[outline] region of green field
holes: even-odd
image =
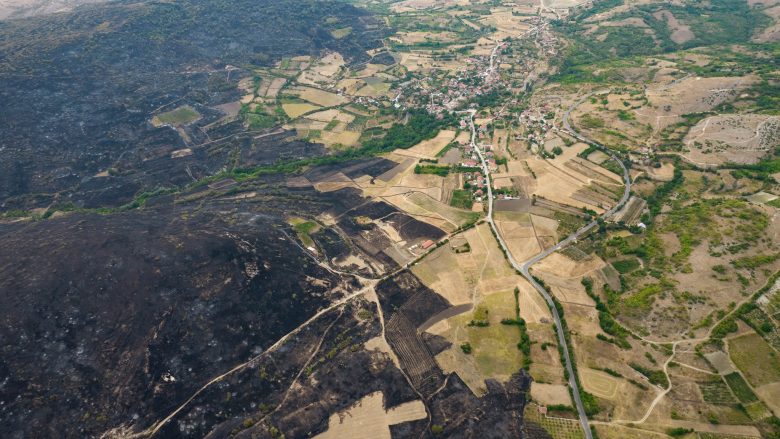
[[[761,420],[771,416],[771,412],[766,405],[761,402],[757,402],[745,406],[745,410],[750,418],[754,420]]]
[[[532,404],[528,404],[525,410],[525,416],[527,420],[539,425],[555,439],[580,439],[584,437],[582,430],[577,420],[571,419],[567,419],[556,417],[548,417],[539,413],[537,407]]]
[[[450,203],[451,206],[464,209],[471,209],[473,204],[472,196],[470,191],[466,190],[453,190],[452,197]]]
[[[655,296],[665,290],[669,289],[670,287],[664,284],[652,284],[644,286],[638,291],[625,298],[624,299],[621,305],[621,310],[630,315],[636,316],[649,311],[655,300]]]
[[[176,109],[157,115],[156,119],[160,124],[177,125],[185,125],[197,120],[200,116],[200,114],[192,108],[188,106],[183,106]]]
[[[314,242],[310,235],[315,232],[319,230],[319,224],[313,221],[308,221],[301,218],[292,218],[289,222],[293,227],[302,243],[307,247],[314,247]]]
[[[514,318],[514,294],[510,291],[488,295],[475,309],[473,313],[461,315],[455,321],[464,327],[478,368],[485,376],[498,376],[507,378],[512,374],[518,372],[523,365],[524,357],[517,345],[518,339],[517,327],[501,324],[501,319]],[[479,325],[470,325],[471,322],[486,322],[487,326]]]
[[[744,403],[749,403],[757,401],[758,399],[742,377],[738,372],[732,372],[724,377],[729,386],[740,401]]]
[[[443,177],[447,176],[451,170],[448,166],[426,165],[421,165],[419,164],[415,166],[414,171],[415,174],[424,174],[437,175]]]
[[[276,118],[272,116],[267,114],[247,113],[245,116],[249,129],[254,130],[260,130],[272,127],[276,124]]]
[[[342,28],[331,31],[331,35],[335,38],[337,39],[341,39],[347,36],[352,33],[352,28],[350,27],[345,27],[347,28]]]
[[[722,380],[703,383],[697,383],[703,396],[704,401],[714,404],[734,404],[736,401],[729,388]]]
[[[638,260],[634,258],[630,258],[628,259],[624,259],[612,262],[612,264],[619,273],[624,274],[636,270],[640,265]]]
[[[780,354],[767,344],[762,337],[757,334],[753,333],[729,340],[729,352],[732,360],[735,364],[744,374],[747,380],[755,387],[774,382],[780,381]]]

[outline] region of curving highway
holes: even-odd
[[[574,372],[573,361],[567,345],[562,322],[552,297],[547,290],[538,283],[531,275],[529,271],[532,265],[573,242],[596,226],[598,221],[594,220],[555,245],[543,251],[521,264],[514,259],[493,220],[493,207],[492,178],[482,151],[476,143],[476,130],[474,124],[474,116],[477,110],[469,110],[469,123],[471,131],[471,145],[477,153],[481,163],[484,175],[488,177],[487,192],[488,204],[487,221],[494,232],[512,267],[520,272],[544,298],[550,308],[555,324],[559,344],[562,348],[565,365],[569,378],[569,383],[583,432],[586,439],[593,439],[587,416],[582,403],[578,386],[577,377]],[[565,113],[563,119],[563,126],[565,131],[582,142],[595,146],[607,154],[620,165],[623,171],[624,185],[624,192],[618,203],[612,208],[604,213],[600,218],[608,218],[616,212],[626,203],[630,196],[631,182],[628,170],[620,159],[605,147],[585,137],[570,126],[569,117],[572,110],[594,94],[604,93],[601,91],[596,91],[584,96],[572,105]],[[498,45],[491,55],[491,65],[497,49]]]

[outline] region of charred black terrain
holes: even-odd
[[[327,430],[329,417],[350,407],[368,395],[382,391],[385,409],[420,399],[428,411],[425,419],[392,426],[393,438],[432,437],[437,429],[455,438],[518,435],[529,378],[521,374],[505,384],[488,383],[488,394],[478,398],[454,375],[445,375],[433,358],[448,342],[420,329],[429,318],[452,307],[402,266],[396,252],[401,245],[442,240],[447,233],[386,203],[367,199],[354,187],[322,193],[314,185],[345,177],[370,181],[398,165],[384,158],[348,156],[317,161],[327,150],[275,126],[254,132],[224,107],[241,99],[239,81],[285,57],[339,52],[351,65],[370,60],[367,50],[379,47],[387,28],[370,13],[340,1],[288,0],[188,0],[169,2],[127,0],[82,6],[66,13],[0,21],[0,383],[0,437],[304,438]],[[186,106],[199,116],[187,124],[152,124],[155,115]],[[366,347],[367,341],[382,336],[394,353]],[[398,245],[376,223],[381,221],[405,241]],[[391,65],[395,60],[385,52],[371,61]],[[335,39],[333,29],[351,28],[350,33]],[[302,158],[307,166],[289,166]]]
[[[419,329],[429,317],[450,308],[450,304],[443,298],[425,286],[410,272],[404,271],[378,284],[377,291],[386,319],[386,339],[396,354],[402,368],[408,375],[415,389],[423,398],[430,416],[427,422],[416,421],[397,425],[392,428],[393,437],[416,437],[429,435],[433,424],[443,437],[488,437],[493,438],[522,437],[525,395],[530,387],[531,378],[522,370],[506,383],[490,380],[486,381],[487,393],[477,398],[456,374],[444,375],[433,357],[442,347],[443,340],[439,337],[428,334]]]
[[[386,336],[389,344],[397,354],[402,368],[406,370],[414,386],[423,396],[430,396],[444,383],[444,377],[424,339],[417,329],[428,317],[450,307],[449,303],[443,298],[423,285],[414,275],[407,271],[380,284],[377,289],[387,321],[386,328]]]
[[[213,191],[158,197],[142,209],[108,215],[76,213],[33,223],[5,223],[0,228],[3,251],[0,255],[0,291],[3,353],[0,362],[0,429],[4,436],[40,433],[73,437],[92,436],[121,424],[141,429],[168,415],[207,381],[259,355],[322,308],[363,288],[358,278],[329,271],[301,247],[285,219],[290,215],[342,214],[367,201],[344,191],[324,195],[309,189],[289,190],[277,175],[250,184]],[[327,417],[372,391],[383,390],[390,406],[409,400],[415,394],[388,359],[364,352],[361,343],[377,334],[379,322],[372,303],[362,303],[362,318],[354,319],[358,309],[334,310],[318,319],[278,351],[225,382],[239,387],[231,391],[210,389],[193,402],[192,409],[160,432],[168,436],[200,437],[228,421],[266,413],[280,402],[291,378],[307,367],[305,377],[321,367],[330,369],[317,383],[317,392],[295,393],[271,418],[297,438],[327,427]],[[315,237],[318,247],[326,236],[332,247],[355,248],[350,231],[326,227]],[[263,366],[270,377],[248,384],[245,379]],[[313,353],[308,337],[322,337],[318,357],[308,360]],[[283,417],[305,406],[314,411],[308,416]],[[256,194],[237,203],[235,196],[249,193]]]
[[[0,149],[4,155],[0,168],[0,205],[6,209],[40,207],[79,191],[94,192],[101,186],[112,195],[101,200],[120,204],[141,187],[182,184],[209,175],[222,167],[245,166],[321,154],[321,147],[264,137],[256,138],[258,133],[247,132],[240,121],[208,128],[203,128],[226,115],[215,106],[239,100],[237,81],[250,75],[252,66],[269,66],[284,56],[318,54],[324,50],[339,51],[350,63],[369,60],[365,50],[379,45],[384,28],[365,11],[340,2],[301,1],[189,0],[173,3],[138,1],[124,1],[81,7],[71,13],[0,22]],[[168,110],[187,104],[200,113],[201,119],[182,128],[184,136],[169,127],[156,128],[149,123],[155,112]],[[196,149],[193,157],[173,165],[169,152],[189,146]],[[351,36],[335,39],[328,31],[338,27],[351,27]],[[94,174],[111,169],[112,179],[98,184],[90,179]]]
[[[362,344],[380,333],[373,303],[356,301],[343,308],[328,313],[304,331],[275,355],[259,358],[248,367],[205,392],[188,407],[175,422],[167,425],[160,435],[174,437],[182,434],[191,437],[237,437],[241,438],[270,437],[282,432],[288,437],[309,437],[327,429],[329,416],[347,408],[366,395],[378,391],[385,395],[385,405],[389,408],[416,398],[412,390],[387,355],[377,351],[366,351]]]
[[[362,290],[363,280],[330,271],[303,249],[285,219],[290,215],[351,217],[357,213],[400,215],[387,204],[368,203],[348,189],[324,195],[307,188],[290,189],[278,175],[261,180],[219,190],[158,197],[141,209],[108,215],[76,213],[32,223],[5,223],[0,230],[4,250],[0,256],[0,291],[3,352],[0,363],[0,430],[5,437],[34,435],[84,437],[118,429],[144,430],[174,411],[207,382],[241,364],[246,366],[206,389],[156,433],[161,437],[245,437],[273,437],[274,431],[284,431],[287,437],[305,437],[326,430],[328,417],[373,392],[382,391],[388,408],[423,396],[434,422],[461,432],[464,421],[474,431],[481,431],[480,421],[510,432],[521,419],[523,397],[503,408],[502,398],[526,391],[527,378],[506,385],[506,390],[477,399],[455,376],[445,377],[431,356],[441,341],[416,330],[429,317],[450,305],[406,270],[381,282],[377,288],[386,318],[386,335],[411,383],[383,352],[366,350],[362,343],[380,334],[380,323],[375,305],[360,298],[324,313],[278,347],[273,344],[327,305]],[[357,252],[359,233],[335,225],[313,235],[317,248]],[[475,417],[451,419],[447,404],[466,403],[482,408]],[[429,433],[424,422],[394,429],[396,438]],[[236,203],[235,196],[256,194]],[[442,235],[437,229],[429,238]]]

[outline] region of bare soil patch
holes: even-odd
[[[527,161],[528,165],[537,178],[537,183],[534,193],[538,196],[546,198],[559,203],[571,205],[577,207],[591,207],[584,203],[576,200],[571,196],[586,184],[582,181],[579,181],[563,173],[545,161],[537,159],[532,159]]]
[[[241,104],[238,100],[234,102],[231,102],[215,106],[218,109],[227,115],[232,117],[237,116],[241,108]]]
[[[720,115],[708,117],[692,127],[684,139],[685,144],[690,151],[683,155],[695,163],[707,164],[740,163],[756,163],[770,150],[780,144],[780,120],[777,116],[742,114]]]
[[[771,408],[774,413],[780,412],[780,385],[779,381],[774,383],[768,384],[755,388],[756,392],[763,402],[764,402]]]
[[[587,159],[592,162],[600,165],[604,162],[609,159],[609,156],[605,153],[601,151],[597,150],[588,155]]]
[[[709,362],[717,370],[719,374],[726,375],[735,371],[734,367],[731,362],[728,356],[725,352],[719,351],[705,354],[705,356]]]
[[[455,254],[448,246],[443,246],[412,268],[412,272],[419,277],[424,284],[441,295],[454,305],[472,303],[472,294],[476,285],[478,261],[474,260],[472,255],[468,253]]]
[[[679,115],[709,111],[722,103],[732,100],[743,90],[755,82],[755,78],[746,76],[744,77],[687,77],[683,79],[676,79],[670,83],[657,83],[647,89],[645,94],[651,104],[636,111],[637,119],[640,123],[650,124],[657,132],[682,120]]]
[[[550,384],[534,382],[531,387],[531,398],[536,402],[542,405],[564,405],[571,406],[572,402],[568,388],[566,385],[558,384]]]
[[[617,393],[619,385],[619,381],[614,377],[603,372],[588,368],[581,368],[579,372],[582,383],[585,390],[599,397],[607,399],[614,399]]]
[[[308,87],[303,87],[298,90],[298,96],[303,99],[317,105],[328,107],[340,105],[348,101],[346,98],[337,94],[314,88]]]
[[[678,44],[682,44],[694,38],[695,36],[690,27],[682,23],[668,10],[662,10],[654,13],[653,15],[656,19],[665,20],[667,25],[672,32],[670,36],[671,40]]]
[[[339,146],[350,147],[356,145],[362,133],[344,130],[340,132],[332,131],[321,132],[321,141],[326,145],[330,147]]]
[[[335,75],[345,63],[345,62],[341,54],[337,52],[332,52],[327,55],[318,61],[312,68],[317,73],[326,77],[331,77]]]
[[[494,27],[498,30],[490,36],[497,40],[502,40],[508,37],[516,37],[522,35],[529,27],[529,25],[523,21],[523,17],[514,15],[512,14],[512,10],[493,10],[490,15],[481,19],[480,21],[482,25],[489,25]]]
[[[534,228],[531,223],[529,214],[511,214],[514,218],[498,221],[496,221],[496,224],[507,243],[510,252],[516,260],[521,261],[529,259],[542,250],[535,233]],[[506,218],[510,214],[501,215]]]
[[[272,79],[269,84],[264,94],[265,98],[276,98],[276,97],[283,86],[286,84],[287,80],[286,78],[277,78]]]
[[[429,159],[434,159],[439,152],[449,143],[455,138],[455,131],[451,130],[441,130],[434,138],[420,142],[420,143],[408,149],[399,149],[394,151],[394,153],[402,156],[406,156]]]
[[[765,204],[771,201],[778,199],[778,196],[764,191],[761,191],[747,197],[748,200],[754,203],[761,204]]]
[[[657,167],[650,166],[643,168],[643,169],[649,178],[654,180],[661,181],[672,181],[674,174],[674,164],[670,162],[662,162],[660,167],[656,168]]]
[[[363,398],[355,405],[349,409],[330,417],[328,423],[328,430],[314,437],[321,439],[338,439],[346,437],[360,439],[391,439],[389,426],[419,419],[425,418],[427,414],[423,403],[418,400],[412,401],[386,410],[383,406],[383,392],[375,392]]]
[[[304,114],[322,107],[306,103],[287,103],[281,105],[287,115],[291,118],[296,118]]]

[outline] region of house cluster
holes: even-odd
[[[473,198],[477,201],[481,201],[485,195],[487,191],[486,187],[487,185],[487,178],[481,173],[483,172],[476,171],[464,173],[464,188],[472,191]]]
[[[463,160],[460,162],[460,166],[470,168],[477,167],[481,167],[481,163],[478,155],[473,146],[468,144],[462,146],[462,156]],[[498,166],[496,162],[494,153],[490,144],[480,144],[479,147],[483,152],[489,169],[492,173],[498,171]]]
[[[548,133],[553,127],[552,121],[545,118],[540,111],[545,111],[546,107],[539,110],[524,110],[519,116],[519,120],[520,124],[525,126],[525,138],[533,150],[541,148],[544,143]]]
[[[535,38],[536,43],[540,46],[542,51],[549,56],[555,56],[558,52],[558,48],[559,46],[558,41],[553,32],[549,32],[549,23],[543,22],[541,17],[535,17],[527,22],[533,26],[534,26],[531,31],[531,35]],[[560,18],[562,11],[564,15],[568,15],[560,9],[555,12]]]
[[[420,256],[428,250],[435,246],[436,246],[436,242],[430,239],[425,239],[418,242],[406,248],[406,250],[414,256]]]
[[[464,183],[464,189],[471,190],[473,198],[477,201],[481,201],[487,192],[488,178],[479,170],[463,173]],[[481,169],[481,163],[475,150],[470,144],[463,147],[463,160],[460,165],[467,168],[477,168]],[[491,172],[497,171],[498,169],[493,152],[490,145],[484,144],[479,146],[484,152],[487,164]]]
[[[499,83],[499,77],[497,69],[489,69],[490,60],[487,56],[467,58],[465,67],[458,71],[454,77],[447,77],[443,72],[439,78],[436,71],[427,76],[413,79],[404,84],[401,95],[396,98],[394,104],[399,108],[404,101],[410,106],[423,106],[430,114],[440,114],[446,111],[453,111],[470,99],[491,92]]]
[[[380,106],[381,102],[378,100],[372,97],[362,96],[358,96],[353,98],[353,102],[361,105],[372,106]]]
[[[498,172],[498,167],[493,150],[491,145],[487,144],[481,144],[480,147],[485,157],[485,161],[487,162],[488,169],[492,172]]]

